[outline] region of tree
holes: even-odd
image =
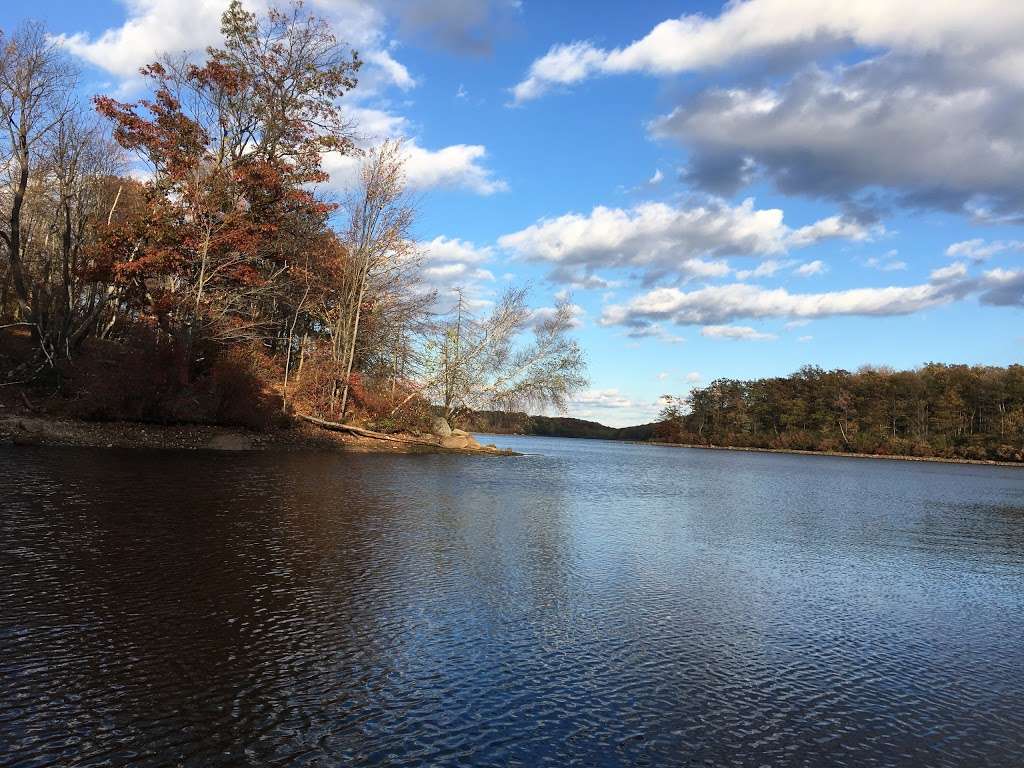
[[[324,151],[352,151],[347,124],[342,118],[336,101],[354,85],[360,60],[337,42],[325,22],[305,13],[299,2],[286,11],[270,10],[264,19],[246,11],[235,0],[222,17],[223,49],[209,48],[207,61],[200,66],[176,59],[151,64],[141,71],[153,85],[153,98],[128,105],[105,96],[95,99],[98,111],[115,123],[114,138],[126,149],[140,153],[153,169],[148,208],[136,239],[126,242],[115,272],[123,283],[135,285],[142,312],[152,315],[175,341],[180,378],[187,382],[199,344],[266,340],[293,318],[280,313],[289,265],[301,260],[309,243],[322,235],[334,206],[317,199],[313,186],[328,179],[321,166]]]
[[[33,313],[30,281],[25,272],[24,259],[25,245],[23,216],[30,178],[44,154],[47,142],[73,109],[73,93],[78,76],[56,43],[52,41],[41,24],[29,21],[9,36],[0,35],[0,122],[4,123],[0,137],[0,159],[8,175],[3,194],[6,228],[0,228],[0,238],[7,255],[7,273],[2,293],[5,304],[9,285],[13,290],[21,318],[31,321]]]
[[[344,415],[348,399],[349,385],[368,285],[372,276],[378,283],[413,259],[414,246],[409,234],[414,212],[405,199],[405,184],[400,141],[389,141],[370,152],[362,167],[360,193],[350,205],[350,220],[347,243],[354,259],[355,270],[334,330],[334,348],[341,356],[334,358],[344,366],[340,413]]]
[[[530,406],[564,408],[570,396],[586,386],[585,362],[578,344],[568,336],[573,320],[572,307],[567,299],[560,302],[550,314],[539,315],[530,311],[526,303],[526,288],[510,288],[499,300],[488,316],[479,320],[469,311],[461,295],[452,316],[440,323],[425,345],[425,389],[443,406],[445,417],[449,419],[466,410],[495,409],[509,411]],[[533,340],[523,345],[519,339],[531,330]]]

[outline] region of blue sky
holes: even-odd
[[[366,142],[403,135],[420,212],[416,235],[427,249],[428,275],[443,294],[461,285],[485,307],[507,281],[530,281],[538,309],[567,294],[579,308],[578,338],[588,354],[592,387],[572,404],[571,414],[617,425],[651,420],[659,397],[721,376],[743,378],[789,373],[804,364],[854,369],[866,363],[909,368],[930,361],[1010,365],[1024,352],[1021,310],[1024,299],[1024,5],[1013,0],[935,1],[926,19],[912,12],[917,3],[888,0],[755,0],[733,3],[548,3],[502,0],[439,0],[430,4],[395,0],[313,0],[307,5],[326,16],[367,61],[358,89],[345,98]],[[9,28],[30,15],[45,22],[83,67],[83,92],[139,96],[135,69],[160,53],[215,44],[220,0],[41,1],[0,6],[0,27]],[[328,163],[341,190],[351,166],[336,158]]]

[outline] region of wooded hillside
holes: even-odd
[[[658,439],[671,442],[731,446],[855,452],[860,453],[1024,461],[1024,365],[1001,367],[929,364],[916,370],[900,371],[866,367],[855,372],[806,367],[787,377],[746,380],[718,379],[681,397],[669,397],[657,431]]]

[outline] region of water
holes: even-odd
[[[705,451],[538,438],[499,438],[499,444],[535,454],[521,457],[234,454],[0,448],[0,764],[82,766],[476,766],[1024,766],[1024,471],[1002,468]]]

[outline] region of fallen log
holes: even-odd
[[[346,432],[354,435],[387,441],[420,445],[426,445],[437,446],[434,442],[428,440],[413,438],[402,438],[389,435],[338,422],[333,422],[302,414],[296,414],[302,419],[308,422],[329,430]]]

